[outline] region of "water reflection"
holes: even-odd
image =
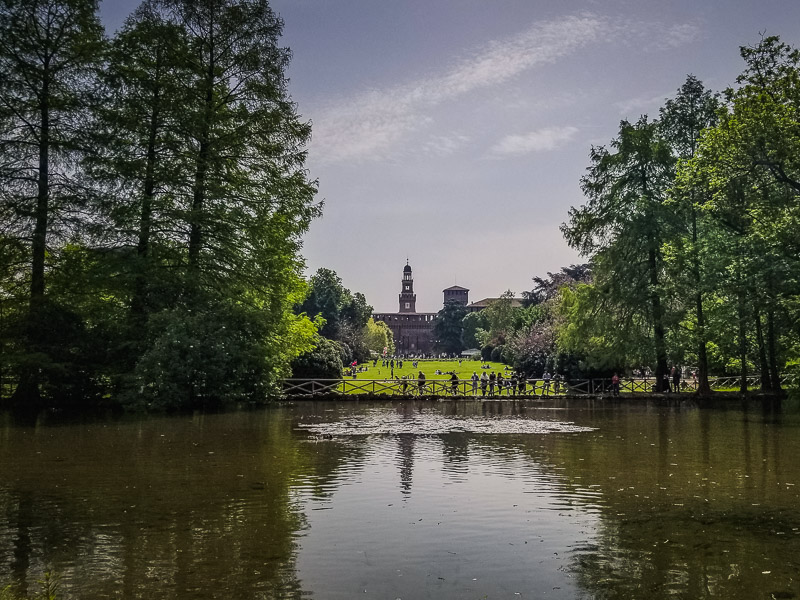
[[[602,401],[478,402],[310,403],[255,412],[114,422],[19,427],[0,419],[0,582],[15,582],[21,591],[35,590],[35,582],[49,567],[62,575],[62,586],[78,598],[411,598],[547,597],[552,598],[800,598],[796,574],[800,566],[800,420],[796,412],[751,405],[702,410],[691,404],[627,406]],[[362,433],[327,437],[313,427],[336,424]]]

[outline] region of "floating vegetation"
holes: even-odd
[[[434,435],[458,432],[488,434],[537,434],[560,433],[578,433],[594,431],[594,428],[580,426],[567,422],[549,421],[512,417],[459,417],[428,413],[402,414],[380,411],[376,411],[362,415],[351,415],[339,421],[333,422],[309,424],[299,424],[300,428],[324,437],[336,436],[385,435],[409,434],[414,435]]]

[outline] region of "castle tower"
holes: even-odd
[[[416,295],[413,289],[413,281],[412,270],[407,261],[407,263],[403,270],[403,275],[401,292],[399,295],[399,313],[416,313],[415,305],[416,299]]]
[[[454,302],[463,306],[467,306],[469,304],[468,297],[469,289],[455,285],[443,290],[444,300],[445,305],[449,302]]]

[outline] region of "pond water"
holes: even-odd
[[[548,406],[530,401],[504,402],[301,403],[255,411],[100,422],[15,424],[10,417],[0,418],[0,588],[9,583],[32,596],[45,570],[57,574],[61,598],[233,599],[292,598],[349,599],[685,598],[760,599],[800,597],[800,415],[796,409],[738,403],[702,410],[690,403],[667,406],[560,400]]]

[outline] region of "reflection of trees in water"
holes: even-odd
[[[602,501],[597,508],[600,519],[595,543],[574,553],[573,568],[582,587],[594,598],[746,598],[769,597],[774,591],[781,597],[800,597],[800,589],[793,579],[800,565],[800,517],[797,510],[797,487],[783,483],[800,479],[798,465],[781,460],[782,444],[763,444],[754,454],[752,417],[747,412],[663,409],[654,421],[643,420],[623,433],[624,443],[606,443],[597,438],[581,440],[572,452],[564,452],[567,477],[603,488]],[[780,428],[758,425],[762,441],[780,439]]]
[[[520,455],[528,456],[531,466],[553,476],[546,484],[560,503],[598,516],[596,532],[587,531],[587,541],[572,548],[570,568],[587,597],[600,599],[661,598],[665,597],[746,599],[767,597],[800,598],[800,588],[795,576],[800,568],[800,463],[795,459],[800,449],[800,439],[785,434],[796,431],[796,420],[786,424],[769,408],[700,410],[695,407],[619,407],[600,403],[554,412],[528,412],[528,416],[599,425],[599,431],[580,435],[500,436],[481,438],[482,447],[491,447],[494,462],[517,460]]]
[[[296,506],[292,489],[311,481],[322,489],[331,486],[341,461],[358,450],[335,443],[310,444],[292,432],[291,421],[278,411],[207,416],[195,421],[188,418],[160,419],[132,424],[111,424],[19,430],[7,428],[0,435],[4,442],[0,450],[0,582],[15,582],[23,588],[40,578],[45,570],[52,569],[61,576],[63,589],[78,597],[173,598],[300,598],[302,589],[295,572],[297,533],[305,524]]]
[[[470,442],[472,436],[470,434],[455,432],[446,434],[439,436],[442,444],[443,460],[442,466],[443,470],[452,480],[459,481],[463,481],[469,472]]]

